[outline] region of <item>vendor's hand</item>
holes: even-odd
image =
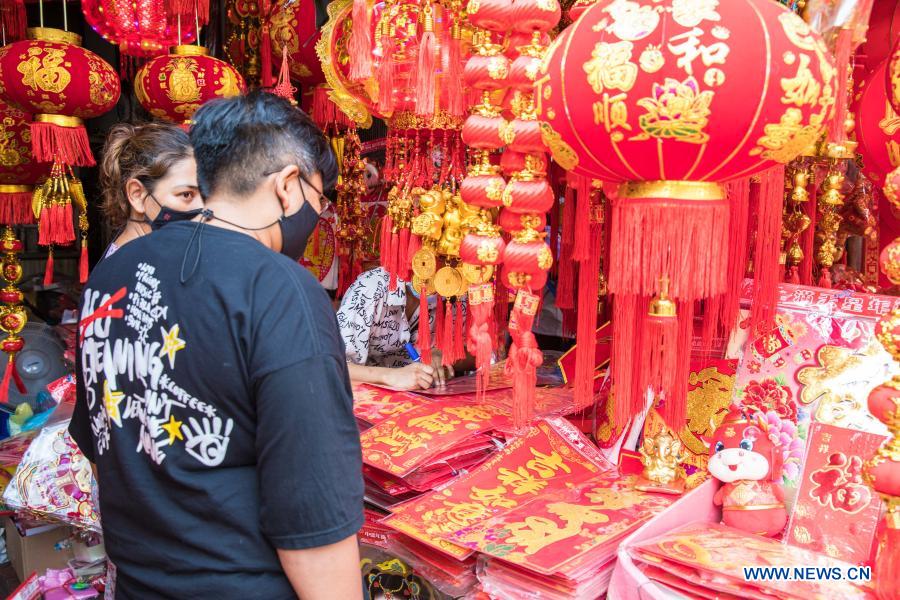
[[[429,365],[415,362],[400,368],[391,369],[385,376],[385,384],[395,389],[404,390],[429,389],[434,383],[434,379],[435,369]]]
[[[435,385],[442,387],[451,379],[456,375],[452,366],[442,366],[442,354],[440,350],[432,349],[432,366],[434,370],[435,378]]]

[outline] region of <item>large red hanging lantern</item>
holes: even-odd
[[[36,162],[32,159],[30,124],[32,118],[30,114],[0,101],[0,224],[9,225],[34,223],[34,217],[31,205],[34,186],[49,174],[50,164]]]
[[[888,173],[900,165],[900,117],[890,105],[890,89],[886,89],[886,72],[889,62],[881,62],[863,81],[855,108],[856,118],[856,125],[855,129],[859,151],[863,158],[864,172],[870,179],[882,185]]]
[[[722,296],[726,291],[728,263],[729,202],[719,182],[758,173],[777,163],[787,163],[818,138],[832,116],[838,80],[832,57],[819,36],[800,18],[771,0],[742,0],[690,2],[679,0],[601,0],[592,6],[550,47],[536,89],[544,137],[558,164],[586,178],[623,183],[613,203],[609,289],[615,295],[616,359],[613,366],[616,385],[616,422],[621,424],[644,408],[643,389],[627,382],[644,375],[627,360],[649,320],[640,309],[667,284],[671,298],[688,313],[696,300]],[[684,417],[686,385],[678,390],[656,390],[664,397],[669,425],[680,427]],[[779,207],[782,194],[774,192],[760,203]],[[680,352],[669,349],[666,362],[690,351],[683,344]],[[679,336],[679,344],[689,343],[689,334]],[[679,323],[685,330],[687,315],[679,315]]]
[[[218,97],[229,97],[241,94],[246,90],[243,78],[233,66],[208,55],[206,48],[192,45],[182,45],[174,48],[171,54],[153,59],[142,67],[135,77],[135,95],[143,107],[155,117],[168,121],[181,124],[189,123],[192,116],[203,103]]]
[[[152,57],[163,53],[167,48],[180,44],[188,44],[196,39],[194,23],[194,19],[184,19],[183,27],[166,0],[82,0],[81,7],[87,24],[111,44],[117,45],[123,54],[138,57]]]
[[[316,45],[320,35],[316,26],[316,5],[310,0],[300,0],[292,5],[284,4],[276,6],[269,20],[269,31],[273,52],[277,56],[281,56],[283,49],[287,50],[291,79],[303,85],[316,85],[324,82],[325,78],[316,53]]]

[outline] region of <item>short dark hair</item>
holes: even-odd
[[[288,165],[296,164],[307,181],[317,172],[321,175],[324,191],[333,188],[337,179],[337,165],[331,146],[307,114],[284,99],[267,92],[256,90],[246,95],[212,101],[204,105],[196,112],[190,131],[197,167],[198,186],[204,198],[208,198],[218,190],[239,196],[254,193],[264,176]]]

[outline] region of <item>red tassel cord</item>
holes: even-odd
[[[82,284],[86,283],[89,275],[89,261],[87,241],[86,239],[82,239],[81,246],[81,251],[79,261],[79,282]]]
[[[354,0],[352,10],[352,30],[350,40],[348,45],[350,69],[349,74],[351,81],[363,81],[372,76],[372,68],[371,49],[372,45],[370,23],[371,17],[368,2],[364,0]]]
[[[273,75],[273,53],[270,32],[271,24],[270,20],[271,10],[271,0],[260,0],[260,13],[263,17],[261,21],[262,26],[259,35],[260,73],[260,83],[262,88],[267,89],[272,89],[275,84],[275,79]]]
[[[437,295],[437,301],[435,317],[435,347],[443,354],[445,346],[444,339],[444,303],[443,298],[439,295]]]
[[[87,133],[84,126],[70,127],[64,127],[50,123],[38,122],[33,122],[30,127],[32,139],[32,152],[36,161],[50,163],[55,162],[75,166],[95,166],[96,162],[91,150]]]
[[[379,86],[378,108],[381,113],[388,117],[392,115],[395,109],[394,93],[395,83],[394,84],[396,66],[394,56],[396,49],[396,43],[394,36],[384,35],[381,38],[383,43],[382,50],[382,59],[378,66],[377,75],[377,79]]]
[[[0,403],[6,404],[9,400],[9,390],[11,383],[15,383],[16,387],[20,394],[27,394],[27,390],[22,379],[17,369],[15,358],[15,354],[10,354],[2,380],[0,380]]]
[[[591,237],[590,227],[591,221],[591,199],[592,191],[590,179],[569,173],[570,185],[574,184],[576,200],[575,207],[575,218],[572,257],[575,261],[582,262],[589,260]]]
[[[386,271],[390,272],[391,257],[390,254],[391,246],[390,246],[393,224],[391,216],[387,214],[381,219],[381,226],[379,244],[379,252],[380,264]]]
[[[430,319],[427,294],[423,291],[418,298],[420,302],[418,319],[418,349],[422,362],[429,365],[432,363]]]
[[[817,203],[815,199],[818,198],[818,186],[813,182],[811,187],[809,196],[810,200],[804,203],[804,208],[806,216],[810,219],[810,223],[806,230],[801,234],[801,245],[804,255],[800,265],[800,281],[802,285],[813,286],[814,245],[817,226]]]
[[[454,342],[453,353],[454,363],[466,358],[465,347],[465,335],[464,337],[466,312],[462,301],[458,301],[455,308],[454,331]]]
[[[464,87],[458,83],[462,81],[462,57],[461,44],[462,46],[460,27],[457,20],[450,27],[449,41],[446,45],[445,64],[443,68],[444,80],[448,93],[448,113],[453,116],[462,117],[466,115],[466,101],[464,93]]]
[[[741,290],[746,274],[749,246],[748,240],[749,230],[750,181],[748,177],[731,183],[727,189],[729,202],[731,209],[731,218],[729,228],[729,233],[727,285],[721,308],[718,333],[728,335],[737,324],[740,311],[740,302]]]
[[[206,25],[209,21],[209,0],[171,0],[171,9],[174,15],[181,15],[193,19],[195,16],[200,25]]]
[[[416,76],[416,114],[422,117],[430,118],[435,113],[436,41],[433,27],[432,10],[430,4],[426,4],[424,9],[425,29],[419,44],[418,66]]]
[[[48,286],[52,285],[54,277],[54,262],[53,249],[51,246],[49,253],[45,269],[45,273],[43,283],[44,286]]]
[[[692,343],[694,330],[694,302],[677,302],[678,319],[678,332],[677,345],[675,349],[676,357],[672,395],[664,398],[660,413],[667,425],[674,430],[680,430],[685,424],[687,405],[687,392],[690,373],[690,364]]]
[[[516,429],[524,428],[533,417],[536,385],[536,369],[543,363],[543,357],[531,330],[540,300],[537,296],[520,290],[510,320],[509,327],[512,343],[504,372],[513,379],[513,424]]]
[[[396,277],[404,281],[410,281],[409,274],[411,266],[411,255],[408,255],[410,244],[410,229],[404,226],[400,231],[397,237],[396,272]]]
[[[494,338],[491,331],[491,323],[494,303],[492,286],[488,283],[477,287],[470,288],[468,309],[469,323],[467,346],[468,352],[474,357],[477,371],[476,382],[476,389],[478,401],[482,399],[489,380]]]
[[[854,28],[839,28],[835,45],[835,65],[837,80],[837,89],[835,99],[835,110],[832,122],[829,128],[830,142],[841,143],[845,141],[848,136],[844,126],[844,121],[846,117],[849,92],[848,88],[849,82],[849,67],[853,49],[853,42]]]
[[[23,0],[5,0],[0,2],[0,22],[5,31],[6,41],[8,43],[24,39],[27,27],[27,21],[25,8]]]
[[[754,262],[754,279],[753,298],[751,312],[751,336],[774,327],[774,323],[781,269],[779,264],[782,223],[784,185],[784,166],[777,166],[760,175],[760,181]]]
[[[575,405],[580,406],[587,406],[592,404],[594,386],[596,330],[597,321],[600,260],[602,240],[602,223],[591,223],[590,230],[589,260],[580,265],[577,319],[577,354],[574,390]]]
[[[443,334],[442,339],[443,343],[442,352],[442,362],[443,366],[447,366],[452,365],[454,361],[452,354],[455,347],[454,335],[453,310],[451,301],[448,297],[444,306],[445,310],[443,324]]]
[[[298,89],[292,85],[290,79],[290,71],[287,47],[285,44],[282,51],[282,62],[277,82],[273,89],[273,93],[278,96],[290,101],[291,103],[296,104],[295,95]]]
[[[619,294],[613,298],[613,315],[612,358],[611,363],[613,390],[615,401],[613,420],[615,428],[624,429],[632,418],[641,412],[644,404],[643,396],[638,389],[637,368],[642,347],[639,335],[640,330],[638,324],[646,313],[647,302],[636,295]]]

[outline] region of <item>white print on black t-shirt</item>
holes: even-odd
[[[100,455],[109,449],[113,427],[120,428],[129,420],[136,420],[140,425],[139,438],[135,440],[137,452],[143,452],[159,466],[166,459],[165,448],[184,443],[185,452],[205,466],[214,467],[224,462],[233,427],[233,420],[220,417],[215,407],[193,396],[175,382],[175,369],[178,353],[188,348],[179,323],[167,324],[168,307],[164,304],[154,266],[141,262],[135,275],[136,285],[131,291],[124,287],[110,295],[89,288],[85,290],[84,314],[79,327],[81,342],[81,363],[93,435]],[[135,337],[110,338],[112,319],[121,319],[127,327],[137,332]]]

